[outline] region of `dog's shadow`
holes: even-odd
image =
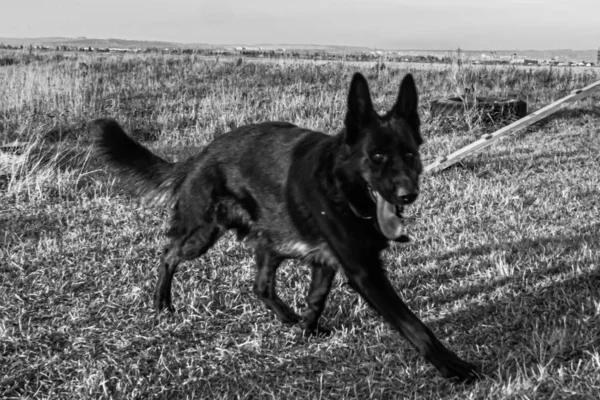
[[[453,349],[460,345],[460,351],[468,353],[466,358],[483,361],[485,373],[491,375],[510,376],[519,366],[527,368],[540,364],[554,362],[559,364],[588,360],[598,342],[597,338],[592,340],[598,322],[595,309],[600,295],[600,266],[597,255],[600,251],[600,222],[587,226],[576,236],[560,235],[465,248],[436,255],[432,259],[441,262],[466,256],[476,257],[496,252],[508,254],[511,269],[484,283],[466,284],[450,293],[437,292],[430,295],[427,301],[438,307],[451,303],[459,304],[455,311],[431,318],[425,321],[436,332],[446,332],[442,337],[453,337]],[[542,270],[532,270],[518,264],[552,251],[561,251],[560,263],[552,256],[552,263]],[[469,281],[469,271],[458,267],[433,277],[441,282],[447,279]],[[432,271],[416,271],[402,280],[410,283],[432,281]],[[431,262],[431,257],[418,256],[404,260],[407,265]],[[505,363],[498,369],[498,360],[508,361],[510,355],[514,355],[513,361]],[[576,257],[568,256],[573,252],[582,253]]]

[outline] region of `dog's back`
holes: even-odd
[[[332,142],[334,138],[322,133],[300,128],[292,124],[283,122],[268,122],[244,126],[217,137],[198,154],[178,163],[170,163],[155,155],[124,133],[117,123],[111,120],[101,119],[90,122],[89,128],[98,138],[97,144],[101,152],[142,195],[151,202],[173,204],[174,210],[169,236],[182,238],[182,248],[194,248],[194,236],[200,226],[220,225],[222,230],[235,229],[240,238],[248,237],[250,244],[267,243],[283,256],[302,257],[315,252],[314,247],[322,244],[317,237],[303,238],[292,220],[286,197],[287,182],[292,163],[304,163],[300,167],[304,173],[310,175],[320,161],[301,154],[303,147],[311,148],[311,152],[308,156],[321,154],[316,148]]]
[[[122,177],[131,181],[140,193],[160,202],[163,198],[175,199],[180,196],[191,195],[194,189],[194,180],[204,169],[213,170],[226,180],[222,183],[230,189],[238,193],[237,185],[253,182],[263,188],[270,189],[284,185],[295,145],[308,135],[315,135],[322,138],[327,138],[322,133],[310,131],[285,122],[268,122],[244,126],[224,134],[216,138],[198,154],[178,163],[171,163],[156,155],[127,135],[115,121],[110,119],[95,119],[88,124],[88,129],[97,139],[96,143],[100,154],[114,167],[120,171]]]

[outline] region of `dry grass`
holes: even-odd
[[[379,71],[367,65],[216,62],[192,56],[40,54],[1,53],[1,57],[15,57],[17,62],[0,68],[0,144],[17,140],[28,143],[25,153],[0,157],[0,398],[301,398],[596,399],[600,390],[600,228],[598,217],[600,193],[600,110],[597,97],[576,104],[514,138],[504,140],[447,171],[423,178],[423,197],[408,211],[413,243],[395,247],[385,254],[391,279],[409,305],[461,357],[481,363],[487,378],[469,387],[446,382],[344,284],[337,278],[323,320],[336,329],[331,338],[306,340],[274,319],[250,291],[254,275],[251,254],[228,236],[204,257],[179,269],[174,290],[177,314],[155,316],[150,306],[156,267],[168,210],[143,206],[88,153],[90,140],[82,128],[88,119],[101,116],[116,117],[132,134],[171,159],[182,159],[227,129],[254,121],[284,120],[328,132],[337,132],[343,119],[347,86],[353,71],[360,70],[368,77],[377,106],[384,110],[392,104],[401,77],[408,71],[400,64]],[[427,105],[431,99],[453,94],[474,83],[482,94],[519,94],[534,110],[600,78],[599,72],[585,71],[500,68],[412,69],[421,92],[425,158],[430,160],[471,141],[490,126],[475,125],[468,117],[452,121],[430,120]],[[301,309],[308,279],[307,268],[291,262],[280,271],[280,291],[285,300]]]

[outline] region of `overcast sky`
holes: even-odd
[[[354,45],[383,48],[414,49],[445,49],[458,47],[475,50],[528,49],[594,49],[600,47],[600,0],[339,0],[327,1],[305,0],[89,0],[0,0],[0,37],[48,37],[52,36],[172,41],[186,43],[235,44],[321,44]]]

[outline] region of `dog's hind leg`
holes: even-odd
[[[174,311],[171,294],[171,289],[173,277],[180,262],[184,260],[191,260],[202,256],[222,236],[225,231],[224,227],[218,224],[208,224],[198,228],[190,234],[183,238],[175,238],[164,249],[158,272],[158,280],[155,291],[154,298],[154,306],[157,311],[161,311],[165,308]]]
[[[336,271],[333,267],[322,264],[312,264],[311,267],[312,274],[311,281],[306,300],[308,309],[303,314],[301,324],[305,336],[318,335],[328,335],[330,331],[318,325],[318,321],[324,309],[327,297],[330,291]]]
[[[300,316],[290,309],[276,294],[276,271],[283,260],[283,258],[264,248],[257,247],[256,252],[256,257],[257,273],[253,289],[258,298],[265,304],[267,308],[275,313],[280,321],[285,324],[294,324],[300,322]]]
[[[166,308],[170,311],[175,311],[172,305],[171,290],[172,280],[178,265],[182,260],[179,254],[180,252],[179,247],[172,242],[164,248],[160,263],[158,270],[158,281],[155,289],[154,298],[154,306],[156,311],[160,311]]]

